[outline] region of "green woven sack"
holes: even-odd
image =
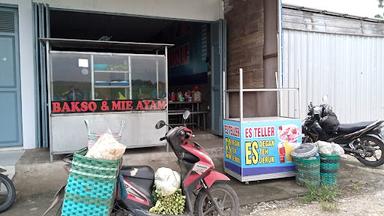
[[[298,185],[305,186],[314,186],[316,187],[320,185],[320,160],[319,156],[315,157],[305,158],[293,157],[293,161],[296,167],[296,182]]]
[[[336,185],[337,183],[337,179],[338,171],[340,167],[340,156],[338,155],[330,155],[320,154],[320,161],[321,161],[320,165],[321,185],[332,186]]]
[[[67,182],[62,212],[62,216],[76,216],[93,215],[108,216],[112,209],[114,202],[116,184],[118,171],[120,166],[121,160],[104,160],[85,157],[87,149],[82,149],[74,154],[71,170]]]
[[[85,157],[86,153],[87,153],[87,149],[85,148],[74,153],[74,157],[72,163],[71,173],[74,173],[91,177],[99,178],[104,179],[112,179],[116,178],[119,167],[121,160],[110,160],[96,159]]]

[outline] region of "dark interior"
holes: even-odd
[[[71,38],[93,40],[98,40],[104,36],[109,37],[111,41],[140,42],[160,42],[156,36],[164,29],[170,26],[177,21],[161,19],[155,19],[135,17],[110,15],[104,14],[62,11],[52,11],[50,15],[51,17],[51,37],[56,38]],[[169,41],[160,41],[163,43],[169,43]]]

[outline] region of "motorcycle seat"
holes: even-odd
[[[154,180],[154,172],[152,168],[148,166],[122,166],[120,170],[120,175],[124,178],[128,179],[131,184],[137,189],[142,192],[145,196],[150,197],[152,192]]]
[[[375,122],[373,121],[369,122],[361,122],[350,124],[339,124],[337,132],[345,134],[348,133],[352,133],[362,129]]]
[[[120,171],[123,176],[150,180],[154,180],[154,171],[151,167],[147,166],[123,166]]]

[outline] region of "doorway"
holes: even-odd
[[[127,42],[162,43],[173,44],[168,53],[168,93],[169,123],[177,125],[182,123],[182,111],[189,108],[192,113],[192,127],[202,131],[207,131],[222,136],[222,88],[223,52],[223,29],[215,22],[202,22],[168,19],[162,19],[108,14],[79,12],[75,11],[51,10],[50,15],[50,34],[52,38],[80,39],[93,40],[105,40]],[[194,92],[199,92],[196,97],[194,97]],[[120,50],[120,52],[127,52],[127,50]]]
[[[21,115],[20,86],[19,61],[18,56],[17,9],[14,8],[0,7],[0,73],[0,99],[1,103],[0,110],[0,147],[9,147],[22,146]]]

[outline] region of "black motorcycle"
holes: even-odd
[[[11,207],[15,201],[16,197],[16,191],[13,183],[11,179],[9,179],[7,175],[3,174],[4,173],[7,171],[0,166],[0,213],[5,211]]]
[[[314,106],[310,103],[308,107],[308,116],[304,121],[302,127],[302,131],[304,135],[303,139],[303,143],[308,142],[324,141],[337,143],[344,149],[345,153],[353,156],[366,166],[375,167],[384,164],[384,153],[383,128],[384,126],[383,121],[361,122],[352,124],[340,124],[335,113],[334,113],[329,105],[325,104]]]

